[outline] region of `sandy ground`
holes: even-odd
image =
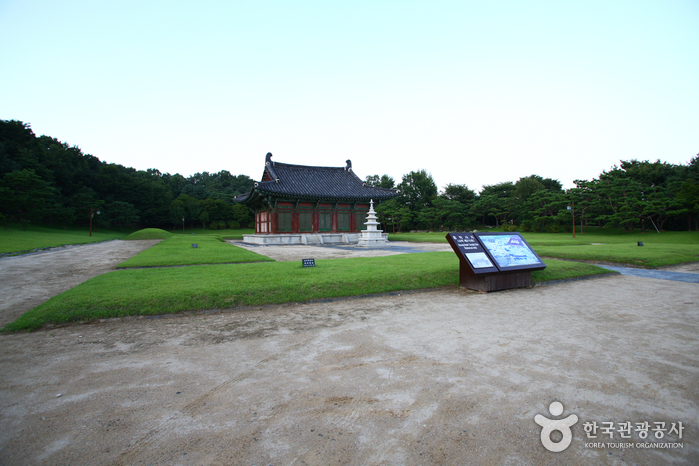
[[[120,263],[159,242],[160,240],[127,241],[115,240],[101,243],[56,249],[44,252],[20,256],[8,257],[0,259],[0,327],[12,322],[25,312],[53,297],[93,277],[112,270]]]
[[[694,262],[692,263],[675,265],[673,266],[661,267],[660,270],[664,270],[668,271],[688,273],[699,273],[699,262]]]
[[[629,464],[699,464],[699,289],[696,284],[624,276],[612,277],[485,294],[455,289],[303,305],[288,305],[151,319],[135,318],[0,336],[0,464],[358,464]],[[632,430],[630,440],[597,432],[598,439],[586,439],[582,423],[645,422],[684,423],[683,438],[667,433],[664,439],[642,439]],[[540,441],[541,427],[533,421],[536,413],[552,418],[547,406],[556,399],[566,407],[561,417],[577,414],[571,447],[560,453],[546,451]],[[648,441],[681,443],[682,449],[637,448]],[[601,442],[618,445],[590,446]]]

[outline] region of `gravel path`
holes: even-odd
[[[57,249],[26,255],[7,257],[0,260],[0,327],[12,322],[25,312],[55,296],[93,277],[115,269],[118,264],[159,242],[161,240],[151,240],[129,241],[116,240],[105,242]]]
[[[169,316],[159,319],[129,319],[0,336],[0,464],[275,464],[409,464],[695,464],[699,463],[699,289],[695,284],[626,276],[616,276],[549,286],[484,294],[453,289],[403,295],[209,314]],[[682,422],[685,430],[678,449],[599,447],[590,443],[621,442],[620,437],[586,440],[582,424],[595,421],[601,428],[605,422]],[[536,414],[552,417],[546,409],[556,399],[565,406],[563,416],[578,415],[570,448],[558,454],[542,448]],[[663,442],[678,442],[678,435],[668,433]],[[632,431],[631,444],[644,442]]]

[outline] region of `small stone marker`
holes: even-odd
[[[643,242],[639,241],[638,243],[637,241],[637,245],[640,246],[644,246]]]
[[[198,244],[194,243],[196,244],[192,244],[192,248],[198,248]]]
[[[315,260],[313,259],[302,259],[302,263],[303,267],[315,267]]]

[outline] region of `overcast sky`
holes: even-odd
[[[404,173],[425,168],[441,188],[448,183],[466,184],[473,189],[534,174],[557,179],[570,188],[574,179],[590,179],[622,160],[632,159],[686,163],[699,151],[699,2],[695,0],[509,1],[248,1],[64,1],[0,0],[0,119],[28,122],[36,134],[53,136],[107,162],[186,175],[224,170],[260,179],[267,151],[278,162],[341,167],[349,157],[358,176],[387,173],[399,181]]]

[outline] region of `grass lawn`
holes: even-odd
[[[644,242],[645,246],[639,247],[636,243],[628,244],[617,244],[566,246],[533,246],[539,256],[581,260],[594,261],[633,265],[643,267],[657,267],[692,262],[699,260],[699,246],[688,244],[660,244]]]
[[[300,262],[276,262],[245,264],[204,265],[195,267],[119,270],[96,277],[64,293],[29,311],[14,322],[4,327],[4,331],[37,329],[43,325],[136,315],[154,315],[190,311],[294,302],[416,289],[434,288],[457,285],[459,262],[452,252],[433,252],[366,258],[317,260],[315,268],[303,268]],[[562,261],[549,260],[547,270],[532,273],[532,280],[536,282],[599,274],[609,271],[593,265]]]
[[[446,236],[447,232],[429,232],[427,233],[389,233],[388,240],[391,241],[422,242],[447,243]]]
[[[165,240],[118,265],[119,268],[127,267],[171,266],[180,265],[211,264],[270,261],[270,258],[224,242],[220,237],[205,235],[193,236],[167,234],[171,235]],[[192,247],[192,244],[197,244],[197,248]]]
[[[255,233],[254,229],[220,229],[214,230],[208,229],[204,230],[201,228],[185,228],[184,233],[185,236],[199,236],[203,235],[210,236],[218,236],[224,239],[236,239],[243,240],[243,234],[253,234]],[[183,231],[180,227],[180,229],[166,230],[176,235],[183,235]]]
[[[72,227],[65,230],[61,228],[52,228],[30,224],[25,232],[20,225],[11,225],[6,229],[0,228],[0,253],[30,252],[36,249],[74,244],[81,244],[98,242],[122,238],[129,234],[131,230],[123,232],[118,230],[107,230],[101,229],[96,232],[93,228],[92,236],[89,236],[89,230]]]
[[[541,233],[525,232],[521,234],[539,255],[566,259],[596,261],[633,265],[645,267],[657,267],[695,261],[699,261],[699,232],[650,232],[642,233],[638,230],[626,232],[621,229],[600,229],[593,227],[587,229],[583,235],[579,231],[574,239],[571,233]],[[391,241],[446,242],[446,232],[433,233],[404,233],[388,236]],[[637,241],[643,241],[644,247],[637,246]]]

